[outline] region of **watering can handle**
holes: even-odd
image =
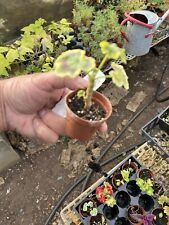
[[[153,27],[153,25],[149,24],[147,24],[134,18],[127,13],[125,13],[126,20],[125,18],[120,25],[123,26],[124,25],[129,21],[135,23],[136,23],[149,29],[152,29]],[[125,32],[122,32],[122,36],[126,39],[127,43],[129,40]]]

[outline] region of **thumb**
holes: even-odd
[[[47,91],[52,91],[56,89],[67,88],[72,89],[70,90],[82,89],[86,88],[88,83],[89,82],[79,76],[74,78],[66,77],[61,77],[57,76],[55,72],[48,72],[50,73],[33,74],[32,77],[32,81],[36,86],[42,90]]]

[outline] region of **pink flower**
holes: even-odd
[[[102,193],[99,197],[99,201],[102,203],[105,203],[106,201],[106,196],[103,194]]]
[[[96,195],[97,195],[101,192],[103,192],[103,190],[102,186],[99,186],[96,190]]]
[[[106,190],[107,188],[107,192],[111,195],[113,192],[112,187],[109,185],[107,185]]]

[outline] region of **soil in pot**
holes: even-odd
[[[129,168],[133,169],[133,172],[131,172],[131,175],[135,173],[136,173],[136,172],[138,169],[138,167],[136,163],[132,162],[127,162],[123,164],[122,169],[123,170],[128,170]]]
[[[107,225],[107,222],[105,217],[103,217],[105,216],[101,214],[97,214],[97,216],[93,217],[91,217],[90,221],[90,225]]]
[[[154,180],[154,176],[152,172],[148,169],[143,169],[139,171],[138,176],[140,178],[144,180],[148,180],[149,179]]]
[[[91,216],[90,213],[91,209],[89,206],[88,209],[89,210],[85,211],[84,212],[83,207],[85,203],[93,202],[91,203],[93,203],[93,207],[91,208],[97,208],[97,206],[96,202],[92,199],[86,199],[79,205],[78,210],[80,215],[84,218]]]
[[[119,191],[116,195],[115,197],[117,205],[121,208],[124,208],[129,206],[131,201],[131,199],[127,192],[123,191]]]
[[[153,198],[150,196],[146,194],[143,195],[142,194],[139,198],[139,202],[138,200],[140,206],[146,211],[150,211],[154,206],[155,203],[154,202]]]
[[[66,109],[67,113],[66,122],[66,135],[72,138],[75,138],[83,141],[88,140],[90,139],[93,134],[97,131],[103,122],[107,120],[110,116],[112,112],[112,107],[110,102],[105,96],[98,92],[94,91],[93,93],[92,100],[92,104],[90,108],[88,109],[84,109],[84,105],[85,105],[82,97],[77,97],[77,91],[74,91],[69,93],[66,97]]]
[[[167,216],[164,214],[163,209],[159,208],[157,208],[153,210],[152,214],[155,216],[153,220],[153,224],[156,225],[167,225],[167,220],[168,222]],[[161,219],[159,216],[162,212],[163,216]]]
[[[137,185],[135,180],[132,180],[128,182],[126,188],[129,194],[134,197],[138,196],[141,192],[141,191],[138,185]]]
[[[103,212],[105,216],[108,220],[113,220],[117,217],[119,213],[119,210],[116,204],[114,207],[110,207],[106,205],[105,205],[103,209]]]
[[[138,221],[134,219],[132,215],[134,214],[138,214],[143,215],[144,213],[144,209],[141,207],[137,205],[133,205],[129,207],[127,212],[129,221],[132,223],[130,224],[141,225],[142,223],[143,222],[138,222]]]
[[[118,184],[120,180],[121,182],[123,179],[123,178],[120,172],[116,172],[118,173],[114,173],[114,175],[112,177],[112,181],[111,182],[114,188],[117,189],[122,185],[124,185],[122,183]]]
[[[130,225],[132,224],[128,221],[130,220],[128,220],[124,217],[121,217],[117,219],[115,223],[115,225]]]

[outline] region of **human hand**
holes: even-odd
[[[3,120],[3,130],[15,130],[21,134],[32,138],[32,137],[41,139],[49,143],[53,143],[57,141],[60,135],[66,135],[65,129],[66,119],[52,112],[52,109],[57,102],[67,93],[68,89],[74,90],[82,88],[83,90],[87,85],[87,81],[86,81],[80,77],[73,78],[63,77],[65,78],[57,77],[54,72],[48,72],[50,73],[27,75],[13,78],[6,80],[0,81],[0,88],[1,86],[0,95],[0,101],[2,112],[2,118],[0,121]],[[107,131],[107,125],[104,123],[100,128],[101,131]]]

